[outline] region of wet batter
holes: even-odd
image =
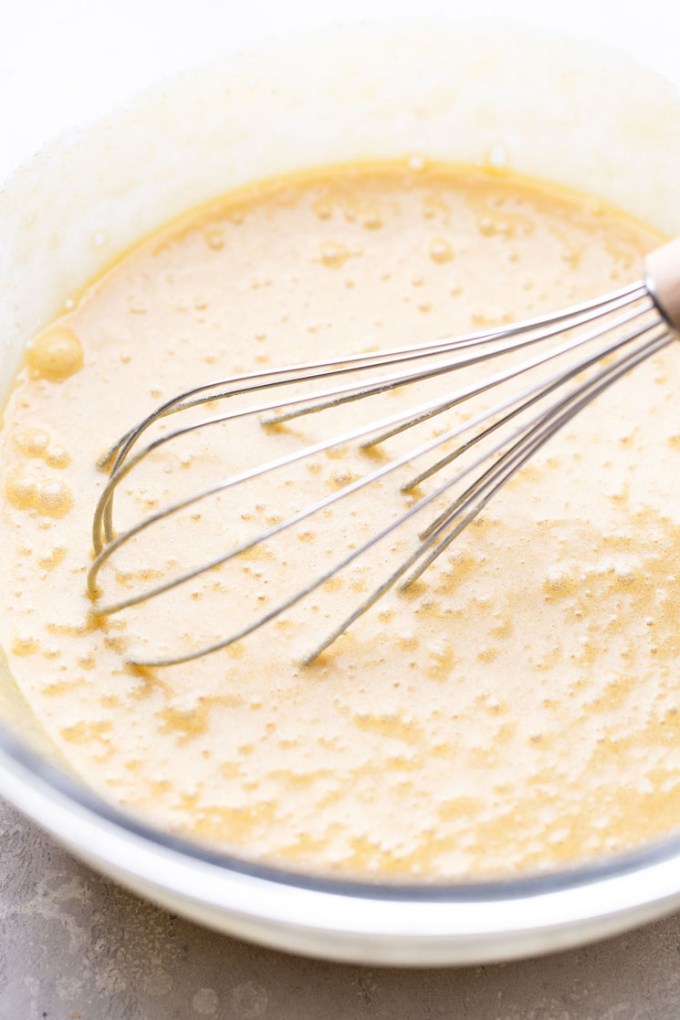
[[[556,867],[628,848],[674,829],[680,817],[680,718],[677,560],[680,546],[679,361],[673,346],[615,386],[546,447],[405,596],[391,592],[312,666],[300,667],[301,657],[367,594],[408,546],[400,536],[251,637],[196,663],[143,672],[129,668],[126,657],[181,651],[219,638],[337,559],[411,504],[388,477],[350,504],[147,605],[97,621],[85,591],[92,513],[105,480],[95,463],[118,436],[174,392],[216,377],[342,353],[422,341],[538,314],[638,279],[643,253],[659,243],[659,236],[598,201],[502,173],[415,163],[333,169],[264,184],[190,215],[142,243],[72,303],[60,320],[34,340],[6,406],[1,445],[0,639],[15,683],[61,758],[94,789],[160,825],[246,855],[317,871],[382,877],[468,878]],[[375,466],[380,457],[342,448],[146,533],[102,573],[103,598],[113,601],[213,555]],[[272,430],[253,422],[232,424],[168,448],[126,483],[115,508],[119,528],[242,467],[446,391],[451,379],[319,416]]]

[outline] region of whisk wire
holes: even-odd
[[[539,329],[555,322],[590,313],[600,315],[647,296],[650,291],[645,283],[640,281],[565,309],[535,317],[522,323],[479,331],[461,336],[411,346],[383,349],[377,352],[352,354],[337,358],[306,362],[231,376],[199,385],[177,394],[160,405],[122,436],[97,463],[99,467],[114,472],[141,435],[157,421],[169,415],[226,397],[230,397],[248,391],[253,391],[309,380],[331,374],[353,371],[360,367],[374,367],[386,361],[402,357],[406,361],[410,352],[417,356],[451,351],[473,339],[480,342],[511,336],[529,329]]]
[[[409,587],[471,522],[515,473],[552,435],[617,378],[672,340],[665,326],[659,335],[657,323],[657,335],[641,348],[598,373],[593,379],[516,429],[511,438],[516,440],[500,461],[487,470],[453,505],[457,508],[453,515],[448,508],[447,516],[428,535],[408,558],[386,579],[302,661],[308,666],[331,644],[377,602],[437,541],[455,519],[464,513],[452,531],[441,540],[401,587]],[[232,645],[279,616],[342,571],[473,471],[490,457],[505,449],[507,439],[458,472],[355,550],[247,626],[210,645],[183,655],[152,660],[135,660],[136,665],[150,667],[180,664]],[[607,352],[618,349],[643,334],[634,334],[609,345]],[[594,356],[574,370],[574,375],[597,360]],[[293,523],[291,519],[271,531],[279,531]],[[394,468],[391,464],[379,469],[381,474]],[[541,397],[545,397],[549,391],[544,388]],[[230,558],[237,553],[233,551],[224,558]],[[258,536],[257,543],[263,541],[265,536]],[[340,498],[345,492],[330,498]]]
[[[617,379],[673,341],[674,337],[665,331],[650,341],[641,349],[617,361],[615,365],[602,371],[588,386],[581,388],[548,410],[545,415],[537,416],[533,428],[526,434],[447,508],[419,537],[426,538],[442,534],[465,507],[476,498],[474,516],[478,515],[496,494],[534,454],[547,441]],[[444,550],[460,532],[457,527],[430,555],[419,570],[413,573],[403,585],[403,589],[408,588]],[[562,407],[563,413],[555,417]],[[479,500],[481,491],[486,494]]]
[[[426,343],[309,362],[225,378],[188,389],[163,404],[123,435],[102,461],[111,471],[97,504],[93,522],[94,559],[87,577],[96,612],[103,617],[152,600],[242,555],[391,474],[456,441],[455,445],[401,484],[402,493],[414,493],[421,484],[462,458],[462,465],[358,545],[254,619],[211,643],[176,654],[130,657],[134,665],[150,668],[183,664],[234,644],[287,612],[432,505],[439,511],[418,533],[414,550],[304,658],[310,664],[393,587],[407,591],[544,444],[618,379],[673,341],[675,325],[663,308],[676,305],[670,283],[678,276],[668,268],[678,257],[675,243],[656,253],[663,300],[658,301],[653,280],[648,278],[587,302],[524,322]],[[367,451],[476,397],[582,349],[589,352],[487,408],[371,468],[366,473],[214,557],[146,589],[102,606],[98,580],[102,569],[118,551],[152,527],[209,498],[328,451],[353,444]],[[252,416],[264,416],[263,427],[278,425],[402,387],[431,380],[504,355],[511,356],[538,343],[544,345],[537,353],[506,366],[484,379],[473,381],[449,394],[353,427],[235,473],[199,491],[176,500],[116,534],[113,521],[114,497],[122,482],[151,455],[193,433]],[[159,434],[135,450],[148,429],[172,416],[212,402],[254,396],[253,403],[197,419]],[[276,395],[277,388],[314,384],[313,392]],[[472,480],[441,510],[437,508],[444,496],[472,476]],[[566,387],[567,391],[546,406],[548,396]],[[263,397],[274,390],[275,400]],[[358,373],[345,383],[343,377]]]
[[[633,300],[645,298],[645,287],[639,283],[620,290],[604,298],[558,313],[532,320],[521,328],[512,326],[469,334],[456,338],[402,348],[370,355],[360,354],[341,359],[306,363],[281,369],[271,369],[197,387],[167,401],[123,437],[100,461],[101,467],[113,462],[108,483],[97,506],[93,526],[93,543],[96,554],[103,547],[102,528],[105,542],[113,541],[113,499],[116,486],[141,460],[165,444],[193,431],[253,414],[266,412],[270,415],[264,424],[274,424],[312,412],[430,378],[541,341],[565,329],[565,321],[574,329],[588,321],[588,309],[596,316],[607,315]],[[316,394],[317,405],[305,410],[299,408],[300,400],[294,397],[203,420],[159,438],[134,458],[126,462],[127,456],[145,431],[162,418],[197,405],[272,388],[379,367],[387,361],[391,364],[411,361],[482,345],[487,346],[497,338],[506,339],[520,334],[520,342],[493,346],[481,354],[458,362],[447,361],[420,374],[408,372],[379,379],[368,389],[360,383]],[[559,326],[535,337],[528,335],[532,330],[559,322]],[[286,407],[294,409],[272,417],[271,412]],[[651,300],[644,311],[653,306]]]
[[[332,447],[355,442],[377,431],[378,435],[363,443],[364,447],[376,446],[390,438],[502,383],[507,381],[594,339],[613,328],[618,328],[651,310],[650,303],[618,318],[605,329],[600,328],[491,377],[482,382],[461,389],[445,401],[430,401],[418,408],[412,409],[319,443],[233,476],[186,499],[178,501],[149,517],[124,533],[114,538],[111,513],[114,492],[122,480],[152,453],[171,442],[202,428],[231,421],[295,402],[295,398],[267,405],[235,410],[226,414],[192,423],[156,439],[139,452],[113,469],[95,510],[93,526],[93,544],[97,558],[88,576],[88,588],[96,591],[96,576],[101,566],[121,545],[153,524],[204,499],[273,470],[291,465],[304,457],[316,455]],[[408,376],[408,381],[421,380],[468,366],[470,362],[437,365],[425,372]],[[403,384],[404,377],[381,380],[381,386],[385,388]],[[488,357],[506,353],[507,348],[494,350]],[[363,390],[363,397],[382,391]]]
[[[592,400],[617,378],[671,342],[673,338],[666,333],[661,339],[647,345],[638,357],[627,359],[616,374],[607,369],[599,386],[581,395],[581,399],[544,427],[538,427],[543,420],[542,414],[535,419],[537,430],[527,444],[525,435],[511,449],[512,456],[503,460],[503,471],[499,477],[492,467],[488,473],[489,484],[485,491],[479,479],[468,489],[469,497],[465,500],[465,494],[453,504],[457,509],[423,540],[418,548],[391,574],[302,661],[305,666],[311,664],[397,583],[436,541],[438,536],[461,514],[466,514],[406,579],[400,587],[404,591],[411,587],[427,569],[482,511],[499,491],[535,452]],[[428,502],[440,495],[486,459],[482,456],[453,478],[444,483],[436,492],[427,497]],[[380,534],[377,540],[382,540],[393,527]],[[515,434],[522,432],[520,427]],[[419,506],[412,511],[417,512]]]

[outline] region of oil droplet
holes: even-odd
[[[36,653],[39,649],[39,643],[33,636],[26,634],[20,634],[15,637],[11,647],[12,653],[18,656],[27,656]]]
[[[9,502],[18,509],[27,510],[35,507],[38,490],[38,484],[36,478],[20,469],[11,473],[6,482],[6,492]]]
[[[478,223],[478,229],[481,234],[488,237],[499,236],[513,236],[514,232],[512,227],[507,221],[491,216],[483,216]]]
[[[543,589],[547,596],[554,597],[565,597],[578,591],[579,587],[578,580],[566,570],[562,569],[559,565],[555,565],[548,570],[543,585]]]
[[[312,208],[315,215],[321,220],[327,220],[331,218],[333,211],[332,204],[328,198],[320,198],[313,204]]]
[[[430,678],[437,680],[442,680],[447,678],[451,672],[454,666],[456,661],[453,649],[450,642],[441,640],[443,641],[431,641],[427,647],[425,671]]]
[[[333,268],[341,268],[347,260],[352,255],[352,251],[346,246],[337,242],[325,242],[322,246],[319,254],[318,259],[323,265]]]
[[[48,480],[42,484],[37,492],[37,497],[35,503],[37,509],[45,515],[58,518],[64,516],[72,507],[73,501],[70,489],[62,482],[58,480]]]
[[[582,252],[574,249],[566,248],[561,254],[561,260],[566,264],[572,268],[577,268],[581,260]]]
[[[56,547],[49,555],[39,558],[39,565],[44,570],[51,570],[58,566],[65,558],[67,554],[67,549],[63,547]]]
[[[211,250],[218,251],[224,247],[224,239],[223,232],[217,228],[212,228],[208,230],[207,229],[204,235],[206,243]]]
[[[344,487],[355,481],[358,476],[347,467],[334,470],[331,476],[331,481],[332,485],[338,488]]]
[[[47,465],[54,468],[61,469],[68,467],[71,462],[71,456],[65,448],[59,445],[49,446],[44,458]]]
[[[26,428],[17,436],[17,442],[23,453],[30,457],[43,457],[49,445],[49,435],[45,430],[38,428]]]
[[[383,225],[383,219],[380,213],[377,209],[367,209],[361,218],[361,222],[365,229],[380,229]]]
[[[43,429],[30,427],[21,431],[17,437],[17,444],[22,452],[27,456],[44,460],[50,466],[60,468],[67,467],[71,461],[70,455],[58,442],[50,446],[50,435]]]
[[[29,367],[40,377],[53,381],[63,381],[80,370],[83,364],[83,353],[81,344],[75,333],[68,327],[56,326],[37,338],[28,349],[27,359]]]
[[[430,245],[429,253],[431,260],[437,264],[443,264],[449,262],[453,259],[454,255],[452,247],[448,240],[444,238],[434,238]]]

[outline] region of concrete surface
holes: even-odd
[[[505,965],[457,969],[414,971],[355,967],[310,961],[251,946],[202,929],[143,902],[83,867],[6,804],[0,802],[0,1020],[258,1020],[542,1020],[677,1020],[680,1015],[680,915],[611,941],[550,957]]]

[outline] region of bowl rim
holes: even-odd
[[[339,877],[321,872],[317,874],[262,861],[215,847],[163,829],[106,799],[33,750],[14,735],[4,723],[0,722],[0,788],[2,784],[3,757],[7,758],[40,783],[46,784],[63,797],[102,820],[155,846],[203,863],[237,873],[297,888],[357,897],[405,901],[492,901],[500,898],[521,898],[548,892],[556,892],[591,884],[599,880],[628,874],[680,856],[680,831],[625,851],[569,866],[505,877],[460,881],[424,879],[420,882]]]

